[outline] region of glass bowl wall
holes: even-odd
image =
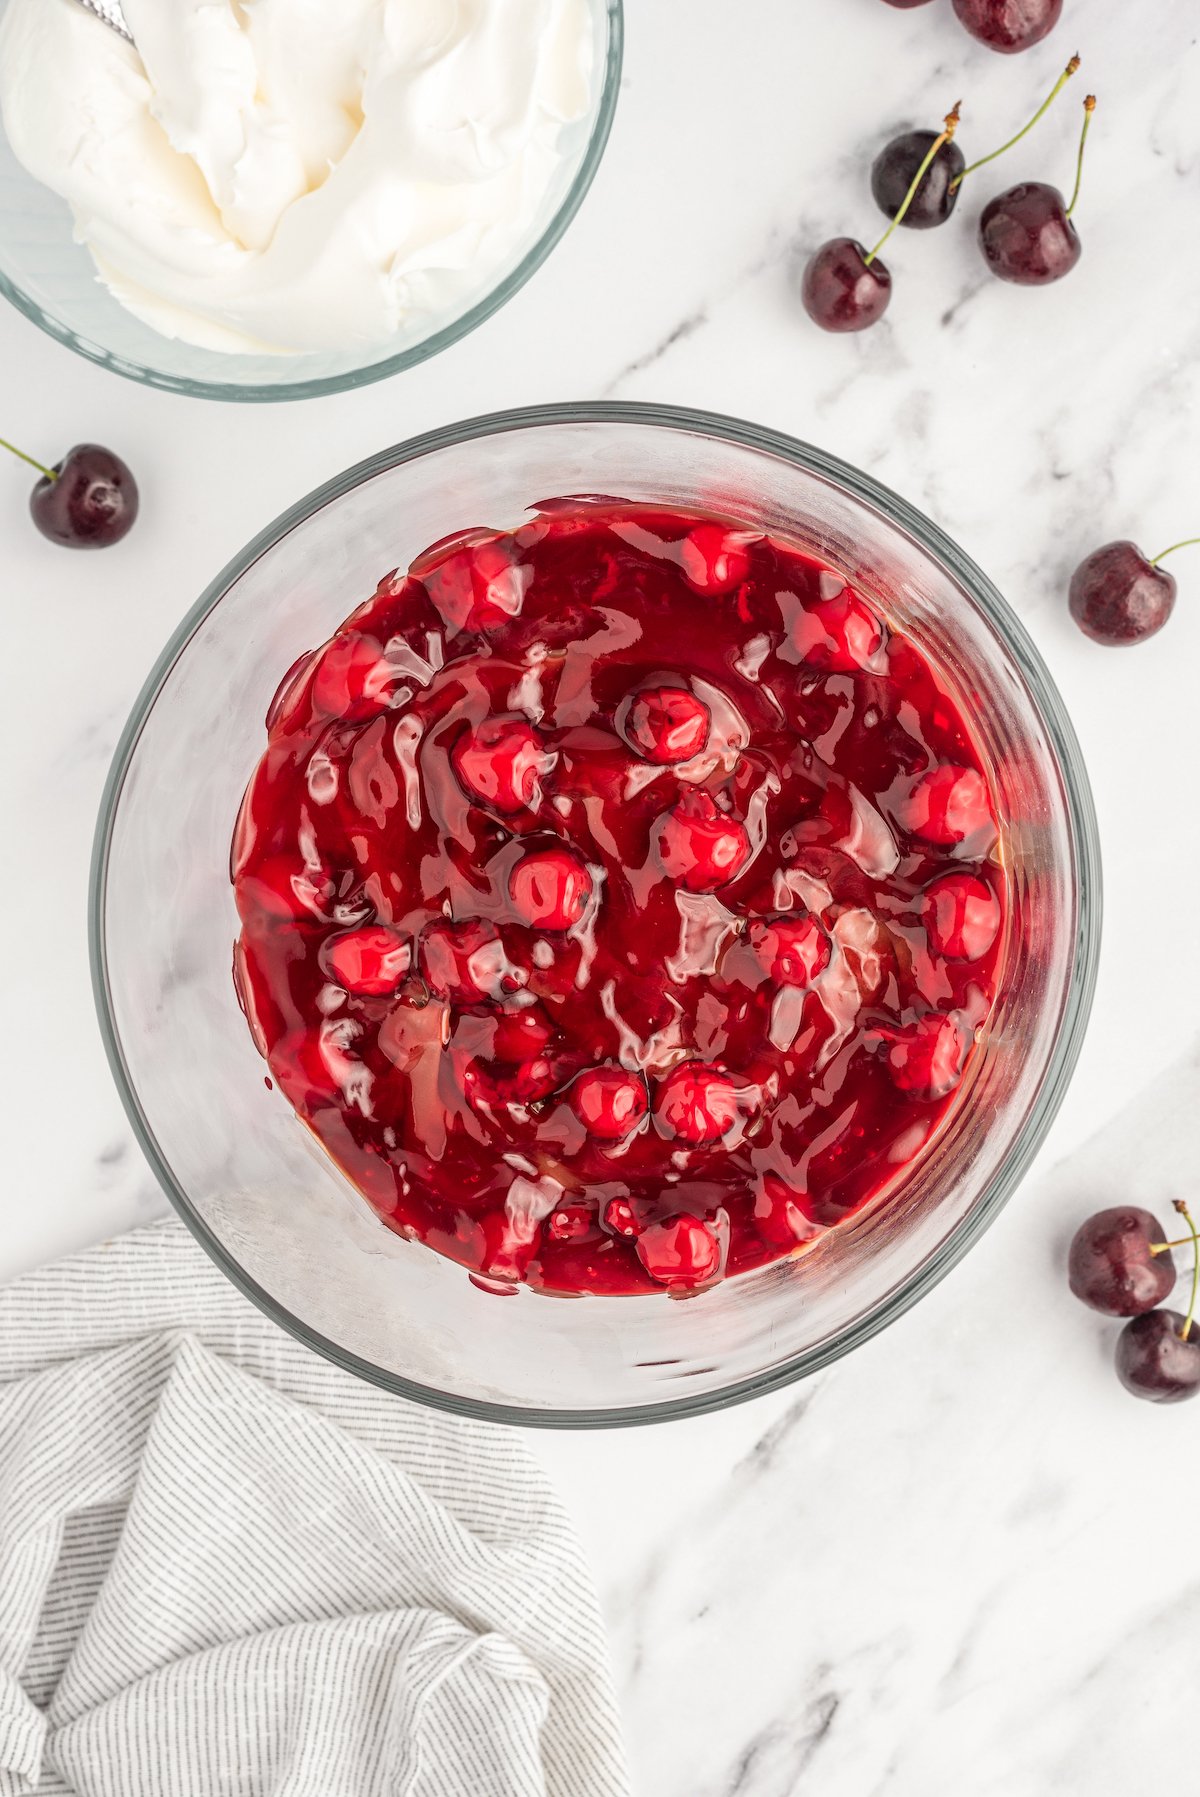
[[[471,421],[387,451],[305,499],[246,549],[199,601],[152,673],[118,750],[98,829],[92,911],[95,984],[106,1043],[124,1100],[157,1175],[184,1218],[234,1280],[287,1328],[372,1381],[444,1407],[503,1420],[590,1425],[652,1419],[712,1408],[809,1373],[879,1330],[923,1293],[980,1237],[1022,1175],[1056,1111],[1075,1060],[1090,1003],[1098,940],[1100,879],[1092,805],[1077,746],[1054,686],[1025,632],[985,576],[931,524],[869,478],[807,446],[736,421],[662,408],[610,405],[535,409]],[[231,950],[238,925],[227,874],[231,833],[242,792],[264,743],[263,715],[283,673],[301,653],[325,639],[386,571],[464,525],[514,526],[532,501],[591,492],[714,510],[812,545],[940,663],[991,765],[1015,907],[995,1014],[951,1117],[895,1196],[826,1237],[813,1253],[730,1281],[694,1299],[495,1297],[474,1288],[461,1268],[385,1229],[268,1085],[232,989]]]

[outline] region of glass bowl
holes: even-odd
[[[68,204],[28,174],[16,158],[0,123],[0,293],[43,330],[83,356],[123,376],[167,390],[205,398],[252,401],[307,398],[362,386],[409,368],[454,343],[498,310],[537,270],[565,232],[591,184],[608,139],[620,85],[623,39],[623,0],[588,0],[594,25],[594,79],[591,111],[564,131],[562,160],[532,233],[461,308],[435,331],[342,354],[227,354],[168,339],[129,313],[99,280],[89,251],[74,240],[72,215]]]
[[[279,1322],[336,1362],[387,1388],[447,1409],[509,1422],[599,1426],[703,1412],[770,1389],[817,1369],[879,1331],[932,1286],[982,1234],[1025,1172],[1064,1094],[1089,1014],[1099,939],[1100,873],[1094,814],[1078,747],[1058,694],[1025,631],[984,575],[936,527],[870,478],[815,449],[747,423],[659,406],[602,404],[524,409],[451,426],[380,454],[319,489],[270,526],[214,581],[169,643],[142,692],[116,754],[99,821],[90,905],[94,984],[107,1051],[130,1119],[161,1183],[188,1224],[235,1283]],[[825,1237],[812,1253],[728,1281],[686,1302],[658,1296],[551,1300],[525,1289],[502,1298],[478,1290],[460,1267],[386,1229],[268,1084],[232,988],[231,952],[238,925],[227,873],[234,816],[264,741],[264,715],[281,676],[303,651],[322,642],[388,570],[465,525],[515,526],[529,503],[576,492],[708,509],[810,543],[937,660],[989,763],[1011,880],[1013,916],[995,1011],[950,1116],[896,1193]]]

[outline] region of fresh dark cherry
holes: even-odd
[[[892,283],[890,273],[878,255],[897,226],[904,222],[922,182],[937,156],[954,138],[960,118],[958,103],[944,119],[943,130],[932,137],[924,159],[916,166],[908,189],[900,198],[888,229],[869,252],[855,240],[842,236],[823,244],[808,261],[803,274],[802,297],[806,310],[818,325],[832,332],[854,332],[867,328],[880,320],[889,303]]]
[[[840,237],[828,241],[815,252],[805,268],[802,285],[802,300],[808,315],[822,328],[833,333],[850,333],[867,329],[882,318],[890,302],[892,287],[891,271],[877,258],[867,264],[867,251],[862,244],[848,237]]]
[[[1068,1280],[1072,1293],[1091,1308],[1112,1316],[1132,1317],[1154,1310],[1172,1293],[1177,1277],[1177,1267],[1169,1248],[1157,1254],[1151,1250],[1168,1239],[1156,1218],[1143,1208],[1123,1206],[1103,1210],[1086,1220],[1073,1237],[1068,1256]]]
[[[1082,253],[1081,242],[1067,211],[1067,202],[1057,188],[1042,182],[1024,182],[998,195],[983,209],[978,236],[986,263],[997,277],[1018,285],[1048,285],[1061,279],[1075,267]]]
[[[1021,183],[994,198],[980,215],[979,240],[986,263],[999,278],[1020,285],[1046,285],[1065,277],[1081,258],[1082,247],[1072,219],[1081,189],[1085,149],[1097,99],[1093,94],[1084,99],[1084,120],[1079,145],[1074,190],[1069,204],[1057,188],[1042,182]],[[1058,91],[1078,65],[1078,58],[1073,58],[1054,92]]]
[[[955,15],[973,37],[999,52],[1009,54],[1020,52],[1043,40],[1060,20],[1064,0],[952,0]]]
[[[897,136],[879,153],[872,168],[871,183],[873,196],[885,215],[904,225],[919,229],[933,228],[947,221],[955,209],[965,177],[1011,150],[1041,121],[1080,66],[1080,57],[1075,54],[1033,116],[1003,145],[968,166],[954,138],[927,130],[914,130]]]
[[[877,155],[871,169],[871,194],[887,218],[895,219],[918,172],[940,134],[931,130],[913,130],[894,137]],[[934,228],[948,221],[954,210],[961,190],[958,184],[966,168],[965,158],[956,141],[943,143],[917,187],[901,222],[905,228],[920,230]]]
[[[111,546],[123,539],[136,521],[139,505],[138,487],[128,466],[110,450],[95,444],[83,444],[73,447],[63,459],[37,481],[30,498],[30,512],[39,531],[50,540],[71,548],[96,549]]]
[[[1193,1327],[1184,1338],[1185,1317],[1177,1311],[1166,1309],[1155,1309],[1135,1317],[1125,1325],[1118,1338],[1115,1359],[1117,1373],[1124,1387],[1134,1395],[1158,1403],[1175,1403],[1194,1397],[1200,1389],[1200,1335]]]
[[[929,3],[929,0],[885,0],[885,3],[897,9],[912,9]]]
[[[1123,540],[1104,545],[1085,558],[1072,575],[1069,590],[1069,612],[1086,635],[1096,642],[1108,646],[1122,646],[1142,642],[1158,632],[1170,618],[1178,592],[1174,577],[1146,557],[1134,543]]]

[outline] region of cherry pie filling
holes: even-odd
[[[268,743],[239,813],[231,862],[241,929],[234,956],[238,997],[273,1078],[303,1121],[391,1228],[448,1256],[494,1290],[685,1294],[787,1255],[806,1253],[825,1232],[894,1188],[946,1116],[991,1010],[1008,906],[995,812],[979,752],[935,667],[832,568],[798,546],[712,518],[622,502],[548,501],[514,532],[474,529],[430,547],[288,673],[268,713]]]

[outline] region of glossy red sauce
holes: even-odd
[[[797,1251],[897,1182],[946,1114],[992,1000],[1007,904],[989,788],[968,729],[929,661],[829,568],[802,549],[712,520],[613,501],[549,502],[513,534],[477,530],[437,545],[396,575],[285,679],[268,718],[269,739],[237,821],[232,865],[242,929],[234,957],[238,996],[279,1089],[386,1222],[493,1282],[572,1292],[690,1291]]]

